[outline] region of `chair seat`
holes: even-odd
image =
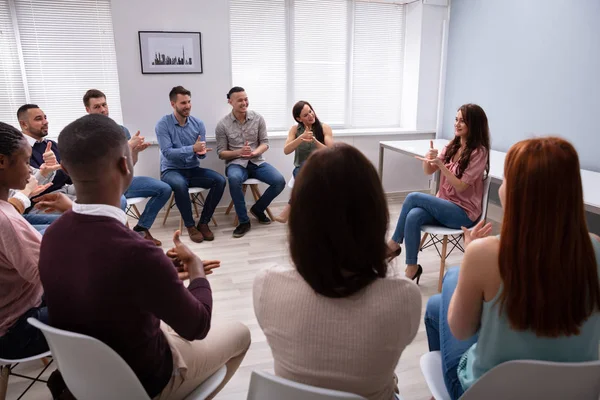
[[[429,225],[425,225],[421,227],[421,231],[429,234],[438,235],[449,235],[447,236],[456,235],[462,235],[463,233],[461,229],[454,229],[441,226]]]
[[[203,400],[205,399],[216,390],[219,385],[224,381],[227,371],[226,366],[223,366],[212,375],[193,391],[185,397],[185,400]]]
[[[10,365],[20,363],[37,360],[46,357],[50,357],[52,352],[48,351],[47,352],[41,353],[41,354],[28,357],[19,359],[8,359],[0,358],[0,365]]]
[[[203,192],[208,190],[209,189],[198,187],[192,187],[188,188],[188,194],[194,194]]]
[[[420,367],[426,382],[433,396],[437,400],[450,400],[450,396],[446,388],[443,375],[441,352],[439,351],[434,351],[423,354],[420,359]]]
[[[126,199],[128,207],[129,206],[134,205],[140,203],[148,198],[146,197],[131,197],[133,198],[128,198]]]
[[[258,184],[265,183],[257,179],[253,178],[249,178],[242,183],[245,185],[249,185]]]

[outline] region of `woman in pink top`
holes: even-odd
[[[30,177],[29,162],[32,150],[22,133],[10,125],[0,122],[0,295],[0,358],[14,359],[36,355],[48,350],[48,346],[41,332],[26,322],[27,317],[34,317],[46,323],[48,319],[48,314],[42,297],[43,291],[39,276],[38,268],[41,234],[25,220],[8,200],[10,188],[24,189]]]
[[[399,255],[401,251],[400,245],[406,238],[406,276],[418,282],[423,271],[422,267],[417,264],[417,255],[419,251],[421,228],[424,224],[440,225],[455,229],[471,227],[481,214],[482,206],[484,173],[489,172],[489,156],[490,142],[487,116],[480,106],[473,104],[465,104],[458,109],[455,121],[455,138],[438,154],[431,141],[431,148],[422,160],[425,174],[430,175],[439,170],[441,174],[440,188],[436,197],[427,194],[414,192],[408,195],[404,202],[394,234],[388,244],[389,260]]]

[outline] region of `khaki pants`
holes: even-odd
[[[251,343],[250,331],[246,326],[238,322],[226,322],[213,325],[207,336],[202,340],[188,341],[182,338],[166,324],[161,323],[161,328],[166,336],[173,354],[173,375],[161,393],[154,400],[173,399],[183,399],[209,377],[225,364],[227,368],[227,373],[223,382],[209,398],[213,397],[223,388],[239,367]]]

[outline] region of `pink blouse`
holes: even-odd
[[[443,199],[453,202],[465,210],[469,218],[473,221],[477,220],[481,214],[482,210],[483,190],[483,178],[488,158],[488,153],[485,148],[481,147],[472,152],[469,163],[460,180],[470,186],[467,189],[459,193],[447,180],[442,173],[437,197]],[[445,165],[453,174],[457,175],[458,161],[451,161]],[[444,162],[446,151],[448,146],[446,146],[438,157]]]

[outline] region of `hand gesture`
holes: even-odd
[[[145,137],[141,136],[139,129],[135,134],[134,136],[129,139],[128,144],[132,153],[138,153],[145,150],[146,149],[150,146],[150,143],[146,143],[145,141]]]
[[[39,185],[37,180],[35,176],[31,175],[25,188],[21,192],[30,198],[34,197],[42,193],[51,186],[53,186],[51,182],[44,185]]]
[[[463,236],[465,248],[473,241],[482,238],[487,237],[491,233],[492,229],[492,224],[490,223],[485,224],[485,220],[482,220],[478,223],[470,230],[462,226],[461,228],[463,232]]]
[[[180,279],[194,279],[198,277],[204,277],[212,273],[214,268],[220,267],[220,261],[216,260],[208,260],[203,262],[184,244],[180,241],[180,232],[178,229],[174,234],[173,241],[175,246],[166,252],[167,256],[171,259],[177,270]]]
[[[241,150],[241,157],[244,158],[253,158],[254,156],[251,148],[249,145],[248,141],[245,141],[245,143]]]
[[[305,131],[299,136],[302,141],[307,142],[313,142],[315,138],[313,132],[309,127],[305,126]]]
[[[438,150],[434,148],[433,141],[432,139],[430,142],[430,148],[426,154],[425,153],[425,157],[421,157],[415,156],[416,159],[429,163],[431,166],[435,166],[439,167],[443,166],[443,161],[439,158],[438,157]]]
[[[210,148],[206,148],[206,142],[201,140],[201,136],[198,136],[197,140],[194,145],[193,148],[194,152],[198,155],[205,155],[208,151],[212,151],[214,149]]]
[[[64,212],[70,210],[72,207],[72,202],[64,193],[52,192],[54,193],[49,193],[34,199],[35,204],[36,202],[35,208],[39,209],[44,210],[45,213],[58,212]]]
[[[48,140],[47,145],[45,151],[42,156],[43,160],[44,163],[48,166],[53,166],[57,164],[58,164],[57,159],[55,154],[51,148],[52,147],[52,143]]]

